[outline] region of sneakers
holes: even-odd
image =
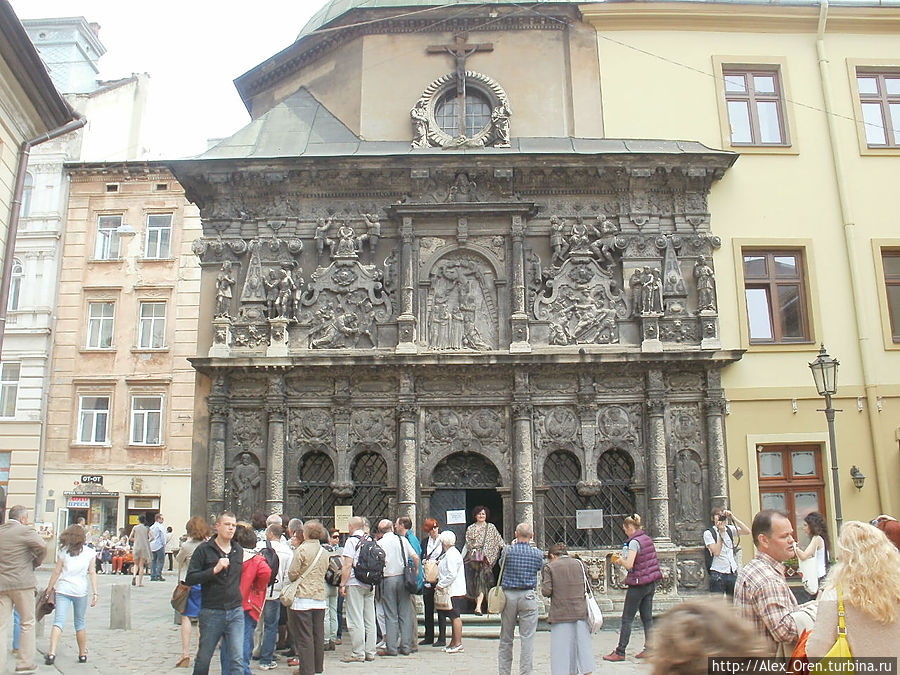
[[[439,639],[432,644],[433,647],[438,647],[442,648],[447,646],[446,640]]]
[[[449,646],[444,648],[444,652],[447,653],[452,654],[464,652],[464,647],[460,644],[456,646]]]
[[[273,670],[277,668],[278,667],[277,663],[273,662],[268,662],[270,663],[260,663],[258,667],[261,670]]]
[[[609,654],[602,657],[604,661],[616,662],[620,662],[626,660],[625,656],[614,651]]]
[[[346,656],[340,659],[342,663],[363,663],[368,660],[368,657],[364,658],[360,657]]]

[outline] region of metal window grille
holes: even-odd
[[[372,452],[363,452],[356,457],[351,469],[351,475],[355,488],[352,500],[353,508],[353,514],[367,518],[372,526],[373,530],[378,519],[389,517],[388,508],[388,496],[386,490],[388,472],[386,462],[379,454]]]
[[[581,476],[581,469],[579,461],[570,451],[558,450],[550,454],[545,461],[543,472],[543,481],[547,488],[544,498],[544,541],[547,546],[557,542],[563,542],[570,548],[589,548],[600,545],[595,530],[579,530],[576,526],[576,511],[580,509],[590,509],[599,508],[597,496],[581,496],[576,489]]]
[[[628,454],[620,450],[608,450],[601,455],[598,464],[598,477],[603,487],[599,496],[600,500],[599,508],[604,509],[604,528],[598,532],[602,546],[613,546],[621,544],[625,539],[621,528],[623,519],[627,516],[633,514],[635,509],[635,497],[631,488],[634,474],[634,465]]]
[[[333,527],[334,521],[334,509],[337,499],[331,489],[331,483],[334,478],[334,470],[332,461],[326,454],[319,452],[309,452],[301,458],[299,466],[299,486],[287,492],[294,503],[291,512],[301,514],[304,520],[317,519],[327,528]]]

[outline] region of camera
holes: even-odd
[[[723,514],[719,514],[717,517],[718,522],[724,522],[727,520],[727,516]]]

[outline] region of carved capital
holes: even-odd
[[[511,235],[514,241],[520,242],[524,239],[525,233],[525,225],[522,216],[518,215],[512,216],[511,229]]]
[[[355,488],[353,481],[333,481],[330,485],[333,494],[338,497],[348,497],[352,496]]]
[[[279,421],[283,422],[285,420],[287,409],[283,402],[267,401],[265,406],[270,422],[275,421]]]
[[[665,410],[666,402],[664,398],[648,398],[646,402],[647,411],[650,416],[663,416]]]
[[[726,400],[723,398],[718,399],[708,398],[703,401],[705,411],[708,416],[717,415],[724,415],[726,410]]]
[[[526,402],[514,402],[511,406],[512,413],[514,420],[518,421],[525,420],[532,420],[533,408],[532,403]]]
[[[224,423],[228,415],[229,408],[227,404],[218,402],[209,402],[208,406],[208,410],[211,422]]]
[[[419,408],[420,407],[412,403],[401,403],[396,406],[400,422],[415,422],[418,418]]]

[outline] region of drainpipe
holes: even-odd
[[[78,113],[73,111],[74,119],[66,124],[36,138],[23,142],[20,151],[16,172],[16,181],[13,194],[5,251],[0,278],[0,357],[2,357],[3,336],[5,332],[9,291],[18,225],[20,217],[22,198],[24,187],[26,171],[31,149],[35,146],[81,128],[87,123],[87,119]]]
[[[833,105],[824,38],[828,9],[828,0],[821,0],[816,41],[817,56],[837,190],[850,275],[850,282],[855,307],[854,316],[856,324],[858,349],[860,358],[867,406],[870,442],[872,446],[878,492],[879,512],[892,513],[891,494],[887,471],[878,449],[880,421],[877,410],[877,385],[873,383],[871,359],[869,353],[869,347],[877,342],[872,336],[871,323],[867,318],[870,304],[863,294],[859,272],[862,266],[858,262],[856,226],[852,214],[850,195],[843,170]]]

